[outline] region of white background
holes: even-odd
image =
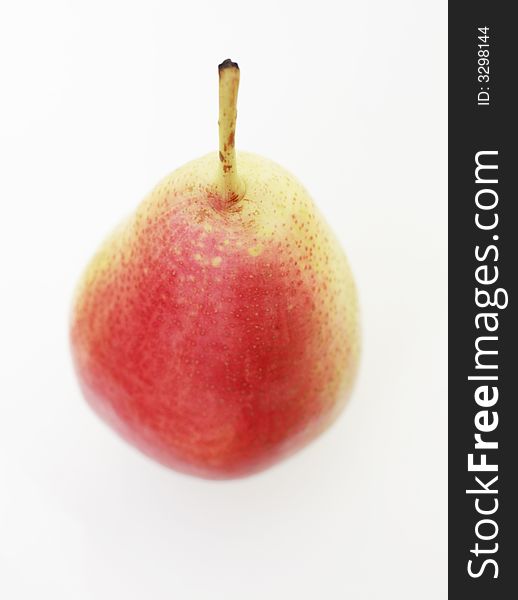
[[[0,597],[7,599],[183,600],[350,599],[435,600],[446,597],[446,1],[187,1],[12,1],[0,4]],[[342,241],[359,283],[364,335],[362,369],[352,401],[336,425],[314,444],[278,467],[246,480],[214,483],[187,477],[157,466],[124,443],[95,418],[81,398],[71,366],[66,335],[71,294],[81,270],[107,232],[128,213],[163,175],[191,159],[217,148],[217,63],[228,57],[240,62],[241,76],[237,145],[276,160],[301,178]]]

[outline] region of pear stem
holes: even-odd
[[[229,205],[235,203],[244,196],[244,186],[237,173],[235,142],[235,132],[237,113],[237,100],[240,76],[239,66],[228,58],[218,66],[219,76],[219,153],[221,181],[221,185],[225,203]]]

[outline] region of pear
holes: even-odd
[[[81,388],[91,407],[129,442],[164,465],[200,477],[221,479],[245,476],[268,467],[308,443],[331,424],[346,403],[357,368],[359,340],[357,299],[353,278],[343,252],[303,186],[279,165],[258,155],[235,151],[236,108],[240,72],[237,64],[227,60],[219,66],[219,150],[183,166],[161,181],[127,221],[104,243],[87,268],[76,293],[71,318],[71,349]]]

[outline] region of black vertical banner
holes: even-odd
[[[518,354],[516,319],[518,258],[517,180],[518,176],[516,82],[518,78],[518,30],[511,14],[516,7],[510,2],[471,1],[449,3],[449,440],[449,598],[458,598],[502,600],[517,597],[518,566],[517,533],[518,493]]]

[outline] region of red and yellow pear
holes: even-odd
[[[71,322],[71,343],[76,369],[84,395],[94,410],[129,442],[166,466],[206,478],[237,478],[264,469],[308,443],[331,424],[346,402],[358,363],[358,315],[355,285],[344,254],[304,188],[292,175],[270,160],[235,150],[236,106],[240,71],[229,59],[219,66],[219,150],[181,167],[161,181],[127,221],[106,240],[86,270],[75,297]]]

